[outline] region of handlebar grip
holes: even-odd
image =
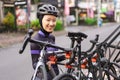
[[[31,29],[30,28],[26,36],[25,37],[23,44],[23,45],[19,51],[19,54],[22,54],[24,50],[25,49],[27,44],[30,39],[32,34],[33,34],[33,30]]]
[[[29,38],[29,36],[26,36],[24,40],[23,45],[19,51],[20,54],[22,54],[28,42]]]
[[[95,39],[94,40],[90,40],[91,43],[96,44],[97,43],[99,39],[99,35],[97,34]]]
[[[99,38],[99,34],[97,34],[96,37],[95,41],[97,41],[98,43]]]

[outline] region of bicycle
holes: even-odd
[[[85,62],[81,62],[84,61],[86,58],[82,55],[86,55],[81,53],[84,53],[82,52],[81,51],[81,43],[83,39],[87,37],[87,35],[83,33],[79,32],[68,32],[68,36],[70,37],[71,41],[71,47],[74,48],[74,51],[72,55],[71,56],[70,62],[71,60],[73,64],[69,65],[72,67],[70,69],[69,67],[67,73],[62,74],[57,76],[57,77],[54,78],[54,80],[67,80],[65,79],[73,80],[86,79],[89,77],[85,75],[84,74],[81,69],[83,68],[85,67],[83,67]],[[86,51],[86,52],[90,52],[94,47],[96,43],[98,40],[99,35],[98,34],[94,40],[91,40],[92,44],[91,48]],[[77,68],[77,72],[75,72],[75,68]],[[77,42],[76,44],[75,46],[75,42]],[[77,61],[76,59],[77,57]]]
[[[70,62],[63,63],[61,62],[57,62],[57,56],[56,58],[57,55],[56,54],[62,54],[63,52],[63,54],[71,52],[73,50],[71,48],[67,49],[69,48],[64,48],[50,43],[36,40],[32,39],[31,37],[33,33],[33,31],[34,30],[30,29],[25,37],[22,48],[19,50],[19,53],[22,54],[25,48],[28,43],[29,42],[37,44],[41,46],[42,46],[41,53],[40,51],[40,56],[38,62],[37,62],[35,70],[31,80],[47,80],[47,73],[49,70],[50,75],[53,77],[57,76],[56,75],[53,69],[51,68],[53,67],[49,67],[48,64],[45,63],[46,59],[45,55],[47,54],[45,53],[54,54],[55,54],[54,56],[50,56],[49,59],[51,62],[50,64],[59,64],[63,65],[70,64]],[[46,51],[46,47],[51,47],[56,48],[61,50],[63,51],[56,51],[48,52]]]
[[[107,60],[105,54],[105,53],[108,47],[111,47],[116,49],[120,49],[120,46],[111,45],[112,42],[120,35],[120,31],[119,30],[120,26],[118,26],[103,42],[99,43],[97,41],[96,48],[97,49],[93,50],[94,51],[89,54],[83,56],[86,56],[84,57],[83,58],[83,59],[86,58],[88,59],[87,62],[88,60],[87,64],[88,62],[88,74],[90,71],[91,75],[91,78],[94,80],[103,80],[105,79],[105,75],[106,75],[108,80],[111,80],[111,75],[114,79],[115,80],[120,80],[120,76],[117,76],[116,71],[114,66],[116,66],[119,70],[120,68],[119,64],[115,63],[120,61],[120,59],[117,59],[119,54],[120,54],[120,50],[117,55],[114,59],[113,62],[110,62],[110,58],[111,58],[110,56]],[[82,80],[82,79],[81,75],[72,75],[74,74],[64,73],[66,74],[59,75],[53,80],[65,80],[63,79],[69,77],[69,79],[72,80],[74,79],[70,79],[70,76],[73,77],[77,78],[74,80],[78,80],[80,79]],[[92,59],[94,54],[97,54],[97,58],[95,62],[96,62],[96,64],[95,66],[92,62]],[[80,66],[78,66],[79,70],[78,74],[79,73],[80,74],[83,72],[80,70]],[[85,77],[87,78],[83,78],[83,80],[89,79],[91,79],[86,76]],[[115,34],[118,29],[119,32],[114,36],[113,35],[114,34]],[[112,36],[114,37],[110,40],[110,39]],[[77,63],[81,64],[80,61]],[[88,53],[87,51],[84,53]],[[75,62],[75,58],[74,56],[74,60]],[[82,60],[82,57],[81,59],[78,60]],[[84,74],[82,75],[83,77],[84,75]],[[110,55],[111,56],[114,54]],[[109,43],[108,41],[109,40]]]

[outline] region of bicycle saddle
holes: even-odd
[[[68,32],[68,37],[80,37],[87,38],[88,35],[85,34],[81,32]]]

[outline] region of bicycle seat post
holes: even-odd
[[[74,46],[75,40],[72,36],[70,39],[71,39],[71,44],[70,48],[73,48]]]

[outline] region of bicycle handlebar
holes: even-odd
[[[22,54],[24,50],[25,49],[27,44],[31,37],[33,33],[33,30],[31,29],[29,29],[27,35],[26,35],[24,40],[23,43],[23,44],[20,50],[19,51],[20,54]]]
[[[85,52],[89,52],[92,51],[95,46],[96,43],[98,43],[99,37],[99,35],[97,34],[94,40],[90,40],[91,44],[92,42],[92,47],[91,45],[90,49],[89,49]]]
[[[67,49],[69,48],[65,48],[58,46],[57,45],[46,42],[36,40],[32,39],[31,40],[32,33],[33,35],[33,30],[31,29],[30,28],[26,36],[25,37],[22,48],[19,50],[19,53],[22,54],[24,50],[25,49],[28,42],[30,42],[35,43],[40,45],[45,46],[56,48],[64,51],[72,51],[72,48]]]

